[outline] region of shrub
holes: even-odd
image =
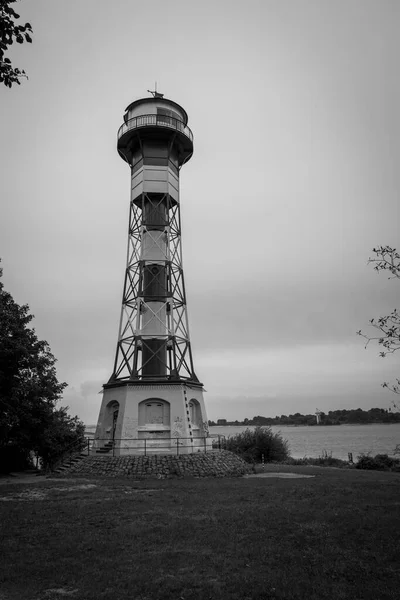
[[[302,458],[294,458],[290,456],[283,462],[288,465],[299,466],[311,464],[309,462],[309,459],[305,456]]]
[[[396,458],[391,457],[386,454],[378,454],[373,457],[369,453],[365,454],[362,454],[357,457],[357,462],[355,466],[359,469],[376,470],[381,470],[400,471],[400,460]]]
[[[313,464],[322,466],[343,467],[347,467],[349,463],[344,460],[332,457],[332,452],[328,452],[325,450],[323,450],[322,454],[317,458]]]
[[[252,463],[258,463],[262,462],[262,455],[264,455],[264,461],[269,462],[276,461],[280,462],[286,460],[289,456],[289,445],[287,441],[283,439],[280,433],[273,433],[270,427],[257,426],[254,430],[249,429],[225,439],[224,448],[239,455],[246,461]]]
[[[335,458],[328,454],[324,451],[323,455],[316,458],[309,457],[305,457],[298,459],[290,457],[285,463],[291,465],[304,466],[308,465],[315,466],[326,466],[342,468],[346,467],[347,468],[349,467],[349,463],[346,461],[341,459]]]
[[[399,464],[400,460],[389,457],[387,454],[379,454],[374,457],[374,460],[378,462],[380,464],[384,465],[384,467],[388,469],[392,469],[396,464]]]

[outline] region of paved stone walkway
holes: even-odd
[[[316,475],[309,475],[297,473],[281,472],[267,472],[269,473],[264,473],[252,474],[244,475],[245,478],[287,478],[291,479],[300,478],[312,478]]]
[[[37,472],[27,471],[12,473],[0,476],[0,484],[25,483],[35,483],[47,480],[44,476],[39,476],[35,473]]]

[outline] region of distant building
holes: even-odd
[[[227,424],[227,420],[225,419],[218,419],[217,421],[217,425],[220,426],[225,426]]]

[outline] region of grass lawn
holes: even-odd
[[[37,483],[0,484],[0,600],[50,600],[64,598],[75,600],[199,600],[301,599],[312,600],[383,600],[400,598],[400,474],[373,471],[268,465],[265,471],[286,471],[316,475],[311,479],[283,479],[269,478],[154,480],[136,482],[127,480],[49,480],[38,478]]]

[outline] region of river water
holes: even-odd
[[[326,451],[334,457],[347,460],[349,452],[353,453],[354,460],[360,453],[383,454],[394,455],[394,450],[397,444],[400,444],[400,423],[394,424],[345,425],[337,426],[271,426],[272,432],[280,432],[283,438],[289,442],[291,456],[295,458],[302,458],[306,456],[315,458],[321,455]],[[214,426],[210,428],[210,434],[230,436],[245,430],[247,426],[228,426],[222,427]],[[87,425],[86,434],[93,438],[96,425]]]
[[[394,450],[397,444],[400,444],[400,423],[393,424],[346,425],[334,426],[271,426],[273,432],[280,432],[283,438],[289,442],[291,456],[295,458],[301,458],[305,456],[315,458],[321,455],[326,451],[334,457],[347,460],[349,452],[353,453],[354,461],[360,453],[383,454],[394,455]],[[247,426],[212,426],[209,434],[219,434],[227,437],[246,430]]]

